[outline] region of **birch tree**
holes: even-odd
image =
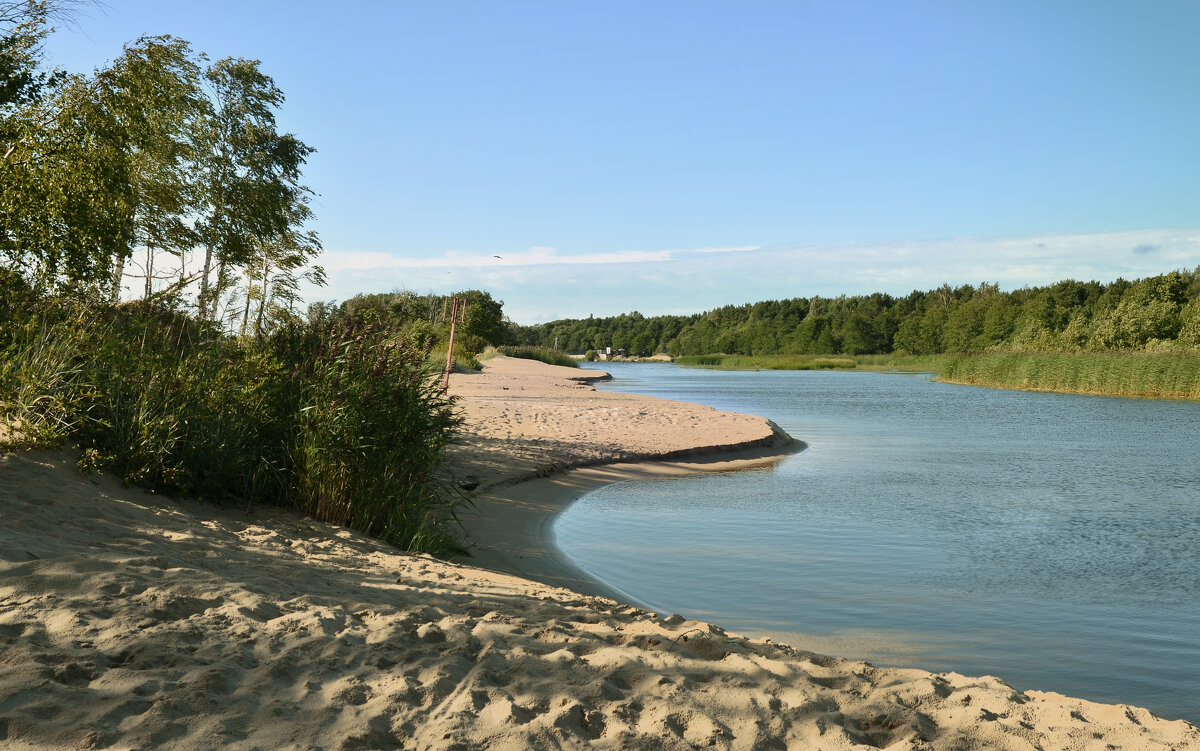
[[[304,230],[304,225],[312,216],[308,190],[295,194],[294,204],[286,211],[287,226],[284,231],[257,246],[253,262],[246,267],[246,285],[240,333],[244,335],[251,332],[251,310],[254,305],[254,318],[252,333],[259,335],[268,329],[273,321],[294,314],[294,309],[300,298],[300,284],[305,281],[318,286],[325,283],[324,269],[311,264],[323,248],[315,231]]]
[[[186,219],[194,200],[189,168],[193,161],[193,136],[209,112],[200,88],[200,70],[187,42],[170,36],[144,37],[125,47],[124,54],[110,67],[97,73],[96,84],[102,117],[108,119],[107,128],[125,160],[124,197],[111,208],[124,214],[118,217],[120,231],[114,238],[109,296],[111,302],[118,302],[125,266],[136,246],[146,248],[149,267],[158,248],[181,257],[195,241]],[[148,293],[151,289],[152,267],[145,269]]]
[[[198,158],[202,211],[196,226],[204,249],[197,309],[201,318],[216,318],[219,302],[240,271],[253,263],[257,249],[284,234],[289,227],[289,210],[306,189],[299,183],[301,167],[313,150],[291,134],[278,134],[273,110],[282,104],[283,95],[272,79],[259,69],[259,61],[228,57],[212,65],[205,74],[212,102],[212,113],[201,136]]]

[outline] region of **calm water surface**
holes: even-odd
[[[1018,688],[1051,690],[1099,701],[1145,705],[1162,716],[1200,721],[1200,412],[1198,404],[991,390],[935,383],[918,376],[828,372],[723,372],[664,365],[604,363],[615,379],[600,389],[649,394],[769,417],[810,447],[772,469],[620,484],[590,494],[558,518],[557,544],[589,572],[656,609],[709,620],[744,633],[772,635],[804,648],[891,665],[999,676]]]

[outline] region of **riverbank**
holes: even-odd
[[[611,378],[602,371],[556,367],[532,360],[498,357],[486,362],[481,372],[453,374],[449,391],[458,398],[464,414],[463,439],[451,449],[451,465],[459,485],[471,489],[472,508],[461,512],[470,554],[464,563],[581,592],[626,600],[630,599],[586,575],[554,545],[552,527],[556,515],[584,494],[603,486],[631,479],[740,469],[771,464],[805,446],[762,417],[719,412],[709,407],[635,395],[596,391],[590,384]]]
[[[679,357],[673,361],[684,366],[734,370],[860,370],[886,372],[934,372],[936,381],[993,388],[1108,396],[1200,401],[1200,354],[1188,351],[1174,352],[996,352],[913,356],[904,354],[836,356],[785,355],[712,355]]]
[[[0,748],[90,748],[567,749],[622,748],[1188,749],[1200,748],[1200,732],[1187,723],[1165,721],[1136,706],[1097,704],[1036,691],[1018,692],[997,679],[882,668],[734,635],[683,616],[659,617],[629,605],[483,569],[399,553],[375,540],[271,508],[227,508],[170,500],[120,485],[108,476],[81,476],[67,451],[5,453],[0,465]],[[738,444],[713,427],[727,419],[704,407],[678,412],[664,400],[598,398],[586,385],[545,370],[509,379],[454,384],[479,435],[458,447],[461,482],[477,482],[475,497],[538,504],[527,476],[537,473],[557,504],[584,487],[560,472],[563,450],[580,462],[602,462],[605,450],[639,452],[646,441],[675,453]],[[471,530],[478,557],[505,540],[481,518]],[[731,421],[758,435],[765,452],[778,437],[761,417]],[[560,399],[540,402],[528,386],[537,378]],[[665,446],[655,437],[667,425],[680,429]],[[549,426],[566,417],[561,436],[549,437]],[[680,453],[669,464],[709,458]],[[583,468],[603,481],[607,467]],[[606,435],[621,436],[623,449],[607,443]],[[529,565],[515,546],[515,566]]]
[[[939,373],[938,380],[964,385],[1096,395],[1200,401],[1200,356],[1193,353],[1139,353],[1002,353],[947,357]]]

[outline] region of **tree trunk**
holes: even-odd
[[[211,272],[214,244],[211,239],[206,245],[204,262],[200,279],[201,283],[199,295],[197,302],[198,313],[201,320],[206,320],[206,313],[209,302],[208,300],[210,283],[209,278]]]
[[[148,300],[152,295],[152,284],[154,268],[153,266],[154,256],[154,250],[151,245],[147,245],[145,275],[145,284],[144,299]]]
[[[244,336],[246,332],[250,307],[251,295],[253,287],[253,280],[251,272],[247,267],[247,286],[245,294],[245,299],[243,311],[243,316],[240,328],[240,335]]]
[[[121,287],[121,280],[123,276],[126,259],[126,253],[118,251],[114,258],[112,275],[109,298],[109,302],[114,306],[119,302]]]
[[[269,272],[268,257],[264,254],[262,273],[262,292],[260,298],[257,314],[256,327],[256,335],[261,337],[264,313],[267,296],[268,285],[267,281]]]
[[[216,320],[221,296],[224,285],[226,269],[226,262],[222,259],[217,266],[217,277],[212,292],[210,320]]]

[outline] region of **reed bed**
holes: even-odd
[[[706,355],[677,357],[674,362],[682,365],[724,369],[779,369],[810,370],[827,368],[935,373],[938,381],[988,387],[1133,397],[1200,400],[1200,354],[1192,352],[1171,352],[1031,353],[1025,352],[994,352],[972,355],[860,355],[852,357],[766,355],[762,356]]]
[[[833,356],[788,355],[719,355],[704,355],[682,356],[674,358],[673,362],[682,365],[721,369],[748,370],[809,370],[854,369],[856,365],[854,358]]]
[[[460,497],[439,481],[442,453],[459,422],[450,399],[440,393],[427,360],[429,352],[398,331],[338,321],[286,325],[267,337],[238,339],[223,336],[182,313],[144,303],[111,306],[29,297],[17,306],[0,306],[0,417],[11,426],[8,445],[45,446],[73,440],[82,449],[80,464],[85,470],[113,472],[124,480],[167,493],[243,503],[263,502],[294,507],[317,518],[371,533],[407,550],[446,554],[456,550],[453,523]]]
[[[994,387],[1135,397],[1200,400],[1200,354],[1184,353],[1109,352],[1102,353],[993,353],[971,356],[946,357],[937,379],[947,382]]]

